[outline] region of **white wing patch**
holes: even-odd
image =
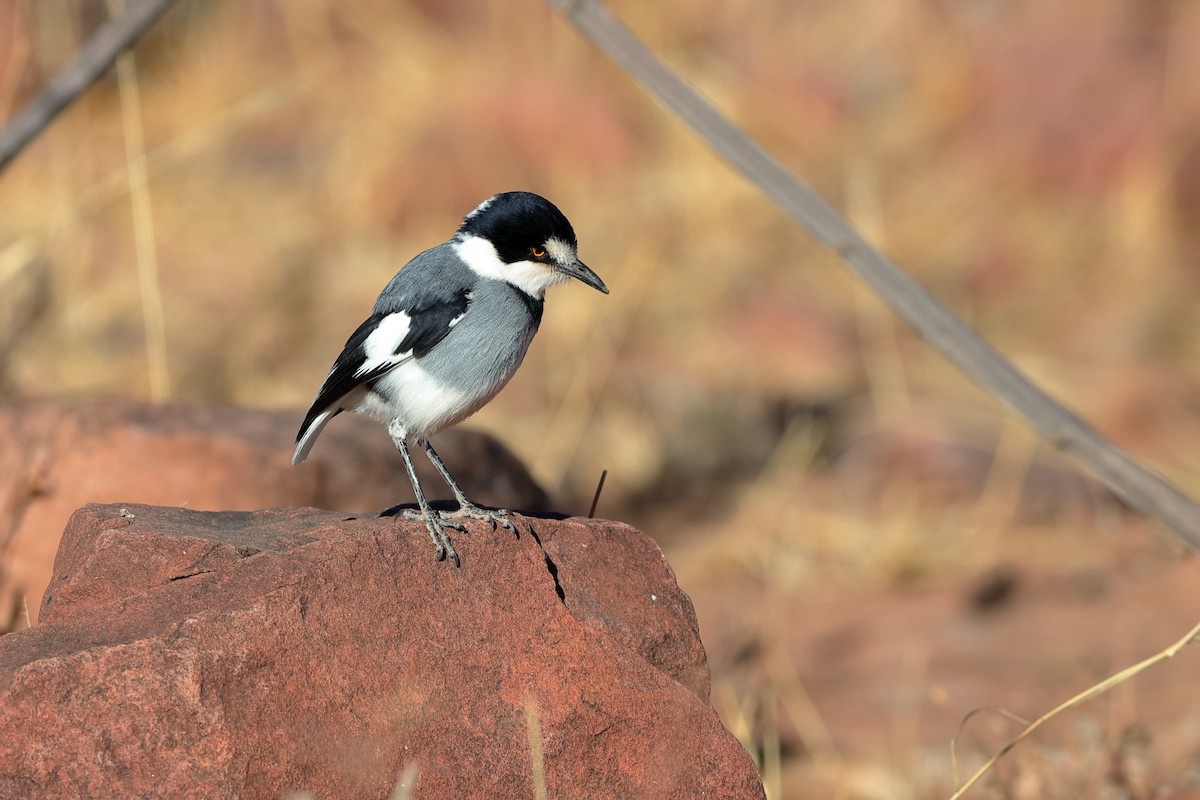
[[[366,338],[363,344],[364,360],[356,371],[356,376],[360,376],[388,365],[398,365],[412,356],[411,351],[397,353],[397,349],[408,334],[411,323],[410,317],[405,312],[395,312],[383,318],[372,332]]]
[[[450,319],[448,323],[448,328],[452,329],[466,316],[466,309],[463,312]],[[465,297],[468,306],[473,301],[475,296],[473,291],[467,291]]]

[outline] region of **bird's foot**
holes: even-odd
[[[449,512],[442,512],[443,519],[453,520],[458,519],[474,519],[488,522],[492,530],[496,530],[498,526],[506,528],[519,538],[520,534],[518,529],[512,518],[512,512],[505,509],[484,509],[469,502],[461,503],[457,510]]]
[[[446,519],[440,512],[434,511],[427,513],[412,509],[405,509],[399,514],[405,519],[423,521],[437,550],[437,561],[443,561],[448,557],[456,567],[461,566],[461,560],[445,529],[450,528],[463,532],[466,530],[464,525],[451,519]]]

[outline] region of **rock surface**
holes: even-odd
[[[600,520],[520,518],[521,537],[475,524],[454,536],[463,567],[437,562],[422,524],[378,517],[357,519],[308,508],[250,512],[206,512],[136,505],[80,508],[65,532],[39,625],[0,638],[0,797],[278,798],[301,789],[323,799],[388,797],[407,767],[418,769],[415,798],[530,798],[535,774],[527,709],[534,709],[549,798],[762,798],[762,787],[751,759],[707,704],[709,676],[691,604],[654,542],[628,526]]]
[[[278,506],[309,505],[346,511],[378,510],[414,500],[402,464],[381,425],[348,413],[329,425],[307,463],[290,467],[293,438],[302,415],[299,411],[265,411],[234,408],[144,404],[126,399],[73,404],[33,403],[0,406],[0,591],[0,621],[12,618],[12,606],[24,595],[33,622],[50,574],[60,535],[72,512],[88,502],[136,502],[204,509],[245,510]],[[453,473],[476,502],[497,507],[546,510],[549,500],[516,458],[490,436],[456,428],[438,437],[436,444]],[[425,459],[416,458],[420,478],[432,498],[451,496]]]

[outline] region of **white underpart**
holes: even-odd
[[[441,383],[424,370],[417,360],[407,360],[377,380],[372,390],[361,393],[353,410],[364,413],[386,425],[394,419],[399,420],[409,438],[424,439],[461,420],[475,410],[470,400],[460,391]]]
[[[411,357],[411,351],[399,353],[395,352],[407,335],[411,324],[410,317],[402,311],[393,313],[383,318],[375,329],[367,337],[364,342],[364,362],[356,371],[356,375],[360,376],[389,364],[399,364]]]
[[[471,270],[482,277],[508,282],[535,298],[543,298],[546,288],[567,281],[569,276],[547,264],[531,261],[506,263],[501,260],[493,244],[485,239],[467,234],[452,245],[456,253]],[[569,248],[553,238],[547,245],[554,244]],[[575,259],[573,254],[568,264]]]
[[[425,438],[461,419],[460,412],[468,405],[462,393],[439,382],[431,376],[413,359],[411,350],[399,353],[395,352],[407,335],[411,325],[410,317],[403,312],[396,312],[383,318],[364,343],[365,364],[356,371],[360,375],[378,368],[392,366],[391,370],[375,380],[373,389],[347,397],[341,404],[387,424],[398,418],[412,437]],[[460,314],[448,323],[453,328],[466,314]]]

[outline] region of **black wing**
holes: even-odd
[[[411,351],[413,358],[422,358],[447,336],[455,324],[466,313],[470,300],[470,292],[465,288],[448,297],[434,298],[430,297],[406,310],[410,320],[408,333],[397,348],[397,354]]]
[[[448,296],[440,297],[427,296],[409,304],[397,303],[388,312],[378,311],[360,325],[349,338],[329,373],[298,431],[298,443],[315,419],[359,386],[368,385],[410,358],[421,358],[444,339],[466,311],[470,301],[468,290],[463,289]],[[404,315],[408,321],[407,333],[396,344],[375,342],[373,352],[370,337],[388,320],[399,314]]]

